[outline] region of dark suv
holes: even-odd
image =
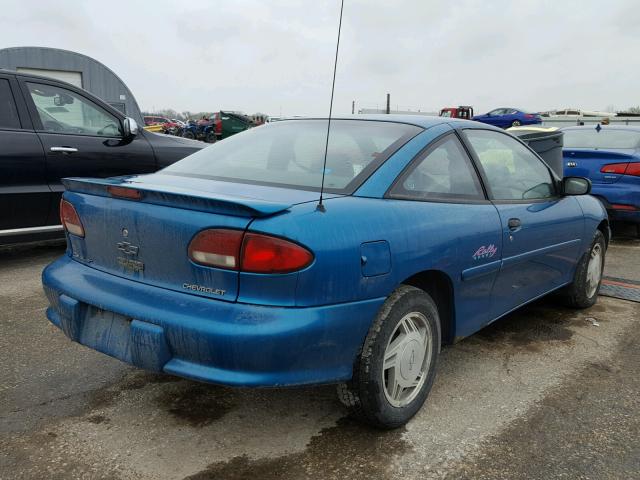
[[[138,127],[135,121],[89,93],[66,83],[43,77],[0,70],[0,212],[0,244],[4,244],[47,237],[62,231],[59,218],[59,202],[63,189],[61,177],[105,177],[154,172],[204,147],[200,142],[148,132]]]

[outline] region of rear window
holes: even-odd
[[[293,120],[279,122],[257,127],[236,135],[197,152],[165,169],[160,173],[246,183],[279,186],[318,191],[321,186],[327,129],[327,120]],[[351,193],[382,163],[401,146],[423,129],[417,126],[388,122],[353,120],[332,120],[325,173],[325,190],[336,193]]]
[[[563,142],[565,148],[615,149],[634,149],[639,147],[640,143],[640,132],[628,130],[612,130],[604,128],[598,132],[594,127],[586,129],[564,130],[564,135]]]

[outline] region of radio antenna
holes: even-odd
[[[334,65],[333,78],[332,83],[330,104],[325,147],[320,194],[317,210],[322,212],[326,211],[323,202],[323,194],[327,159],[330,130],[332,115],[332,110],[334,95],[335,84],[337,65],[340,40],[340,36],[342,19],[343,14],[344,0],[341,0],[341,4],[339,22],[337,41]]]

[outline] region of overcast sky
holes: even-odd
[[[388,91],[394,107],[435,111],[444,106],[472,104],[478,113],[499,106],[513,106],[537,111],[568,106],[601,110],[612,105],[620,109],[640,104],[640,0],[578,0],[570,1],[456,0],[345,0],[343,27],[338,66],[334,112],[349,113],[354,99],[357,108],[383,106]],[[227,109],[282,115],[327,114],[339,11],[339,0],[129,1],[0,1],[0,46],[44,46],[72,50],[94,57],[115,71],[129,86],[142,109],[174,108],[179,111],[212,111]]]

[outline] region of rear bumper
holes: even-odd
[[[42,274],[44,288],[50,303],[47,313],[48,319],[74,341],[144,369],[159,371],[197,380],[234,386],[272,386],[332,383],[351,379],[354,362],[370,326],[385,298],[327,306],[303,308],[272,307],[225,302],[159,288],[105,273],[80,264],[64,256],[47,267]]]
[[[625,182],[620,181],[610,184],[595,184],[593,185],[591,194],[599,198],[604,205],[611,220],[614,220],[627,222],[640,223],[640,182],[636,185],[630,185]],[[614,208],[614,205],[628,205],[633,206],[638,210],[626,210]]]
[[[610,220],[614,221],[634,223],[640,223],[640,210],[633,211],[610,209],[606,209]]]

